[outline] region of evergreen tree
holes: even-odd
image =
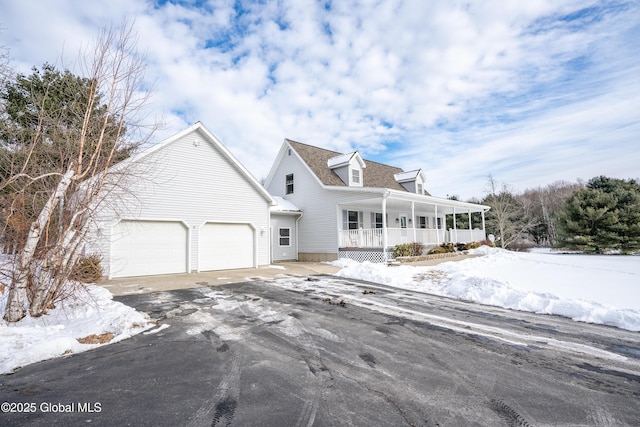
[[[602,253],[613,250],[619,250],[623,252],[631,252],[640,250],[640,184],[633,180],[624,180],[600,176],[589,181],[585,189],[579,190],[568,199],[564,209],[559,216],[558,224],[559,228],[559,247],[594,253]]]
[[[3,250],[12,254],[23,243],[30,224],[37,216],[46,202],[50,193],[59,183],[59,170],[65,170],[71,162],[95,164],[97,171],[129,156],[134,146],[124,142],[125,128],[119,129],[120,121],[110,113],[97,86],[97,80],[74,75],[68,69],[62,72],[46,63],[40,70],[34,67],[30,76],[19,74],[4,81],[0,88],[0,161],[0,222],[2,226]],[[67,191],[68,195],[76,191],[79,182],[74,182]],[[40,177],[35,183],[32,177]],[[85,114],[88,109],[92,115]],[[88,118],[91,123],[85,123]]]

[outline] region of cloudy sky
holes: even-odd
[[[284,137],[341,152],[357,150],[366,158],[411,170],[422,167],[429,181],[427,189],[436,196],[456,195],[463,199],[484,196],[488,174],[517,191],[562,180],[588,179],[598,175],[640,179],[640,3],[636,0],[480,0],[476,1],[396,0],[291,0],[269,1],[200,0],[120,0],[98,1],[72,0],[0,0],[0,45],[10,49],[11,66],[24,73],[45,63],[71,63],[80,48],[94,41],[102,27],[134,19],[139,49],[147,55],[147,77],[155,86],[152,108],[164,117],[166,127],[154,138],[158,141],[200,120],[260,179],[266,176]]]

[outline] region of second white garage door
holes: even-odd
[[[206,271],[245,268],[249,268],[254,267],[255,252],[254,235],[254,229],[248,224],[226,223],[206,223],[201,227],[199,235],[199,271]]]

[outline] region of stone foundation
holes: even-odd
[[[327,262],[334,261],[338,259],[338,255],[335,253],[298,253],[298,261],[303,262]]]

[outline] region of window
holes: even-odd
[[[417,217],[418,223],[418,228],[422,229],[426,229],[427,227],[427,217],[423,216],[419,216]]]
[[[374,228],[380,229],[378,228],[383,228],[383,218],[382,213],[375,213],[374,224]]]
[[[419,194],[423,194],[423,185],[421,184],[417,184],[417,193]]]
[[[352,174],[352,183],[355,184],[360,184],[360,170],[356,169],[352,169],[351,176]]]
[[[437,220],[437,229],[442,229],[442,219],[443,218],[439,217],[435,219]]]
[[[289,174],[287,175],[286,176],[285,182],[286,186],[286,194],[293,194],[294,192],[294,176],[293,174]]]
[[[289,228],[279,228],[279,246],[290,246],[291,244],[291,229]]]
[[[358,229],[359,227],[359,220],[358,211],[348,211],[347,220],[348,229],[351,230]]]

